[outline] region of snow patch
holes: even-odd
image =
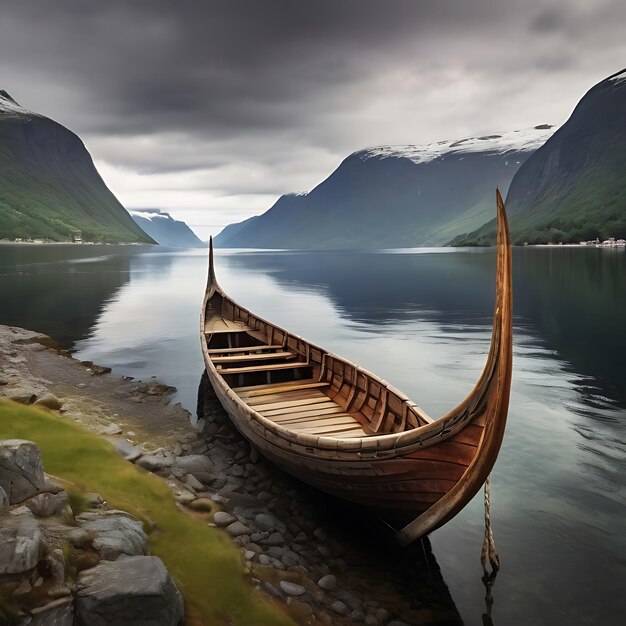
[[[172,219],[170,215],[166,213],[163,213],[157,210],[130,210],[129,212],[131,216],[143,218],[152,221],[153,217],[154,218]]]
[[[4,90],[0,90],[0,113],[10,114],[27,115],[38,115],[26,109],[20,105]]]
[[[610,77],[609,80],[614,83],[616,84],[620,84],[621,83],[626,82],[626,69],[620,73]]]
[[[553,133],[555,128],[551,125],[543,124],[529,129],[467,138],[451,141],[447,140],[420,146],[413,145],[401,146],[383,146],[366,149],[358,153],[363,160],[374,158],[405,157],[417,164],[427,163],[443,156],[460,153],[488,153],[505,154],[511,152],[532,152],[542,146]]]

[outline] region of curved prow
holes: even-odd
[[[209,243],[209,258],[208,281],[208,288],[218,284],[217,283],[214,267],[213,242],[212,236],[210,236]]]
[[[496,190],[497,210],[497,239],[496,294],[493,327],[490,349],[485,367],[475,387],[465,400],[445,418],[460,416],[466,424],[474,424],[482,430],[474,455],[460,479],[451,489],[428,509],[397,533],[397,539],[404,546],[437,528],[455,516],[477,493],[489,475],[496,460],[503,438],[508,409],[512,371],[512,256],[506,209],[499,190]],[[454,437],[449,440],[454,443]]]

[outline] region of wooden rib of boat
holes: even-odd
[[[497,190],[497,240],[496,295],[492,337],[486,365],[475,387],[461,404],[439,419],[432,418],[400,391],[372,373],[257,316],[228,297],[216,282],[211,241],[208,283],[201,314],[201,343],[208,376],[217,396],[238,430],[267,458],[296,477],[328,493],[374,510],[384,518],[401,524],[396,536],[403,546],[433,530],[454,517],[480,489],[494,465],[503,437],[508,407],[512,368],[512,299],[511,250],[504,202]]]

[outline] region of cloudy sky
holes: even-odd
[[[227,0],[108,0],[99,3],[80,0],[0,0],[0,86],[26,107],[52,117],[81,135],[105,180],[127,208],[162,208],[190,224],[203,238],[230,223],[267,210],[282,193],[309,190],[327,176],[346,155],[360,148],[383,144],[415,144],[530,127],[542,123],[563,124],[582,95],[596,82],[626,66],[626,3],[622,0],[525,0]]]

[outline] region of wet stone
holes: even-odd
[[[331,574],[326,575],[319,579],[318,584],[319,587],[325,590],[330,591],[337,589],[337,581],[335,576]]]
[[[280,581],[280,587],[286,595],[295,596],[301,596],[306,592],[306,588],[304,586],[289,582],[290,581]]]
[[[220,527],[224,527],[229,525],[236,521],[235,517],[229,513],[224,511],[217,511],[213,516],[213,521],[216,526]]]
[[[336,600],[338,601],[333,602],[331,606],[332,610],[341,615],[348,615],[349,611],[348,607],[342,601]]]
[[[241,521],[235,521],[226,527],[225,531],[233,537],[238,537],[244,535],[251,535],[251,530],[245,526]]]
[[[285,544],[285,538],[281,533],[277,532],[272,532],[270,536],[260,542],[265,545],[272,546],[277,546]]]

